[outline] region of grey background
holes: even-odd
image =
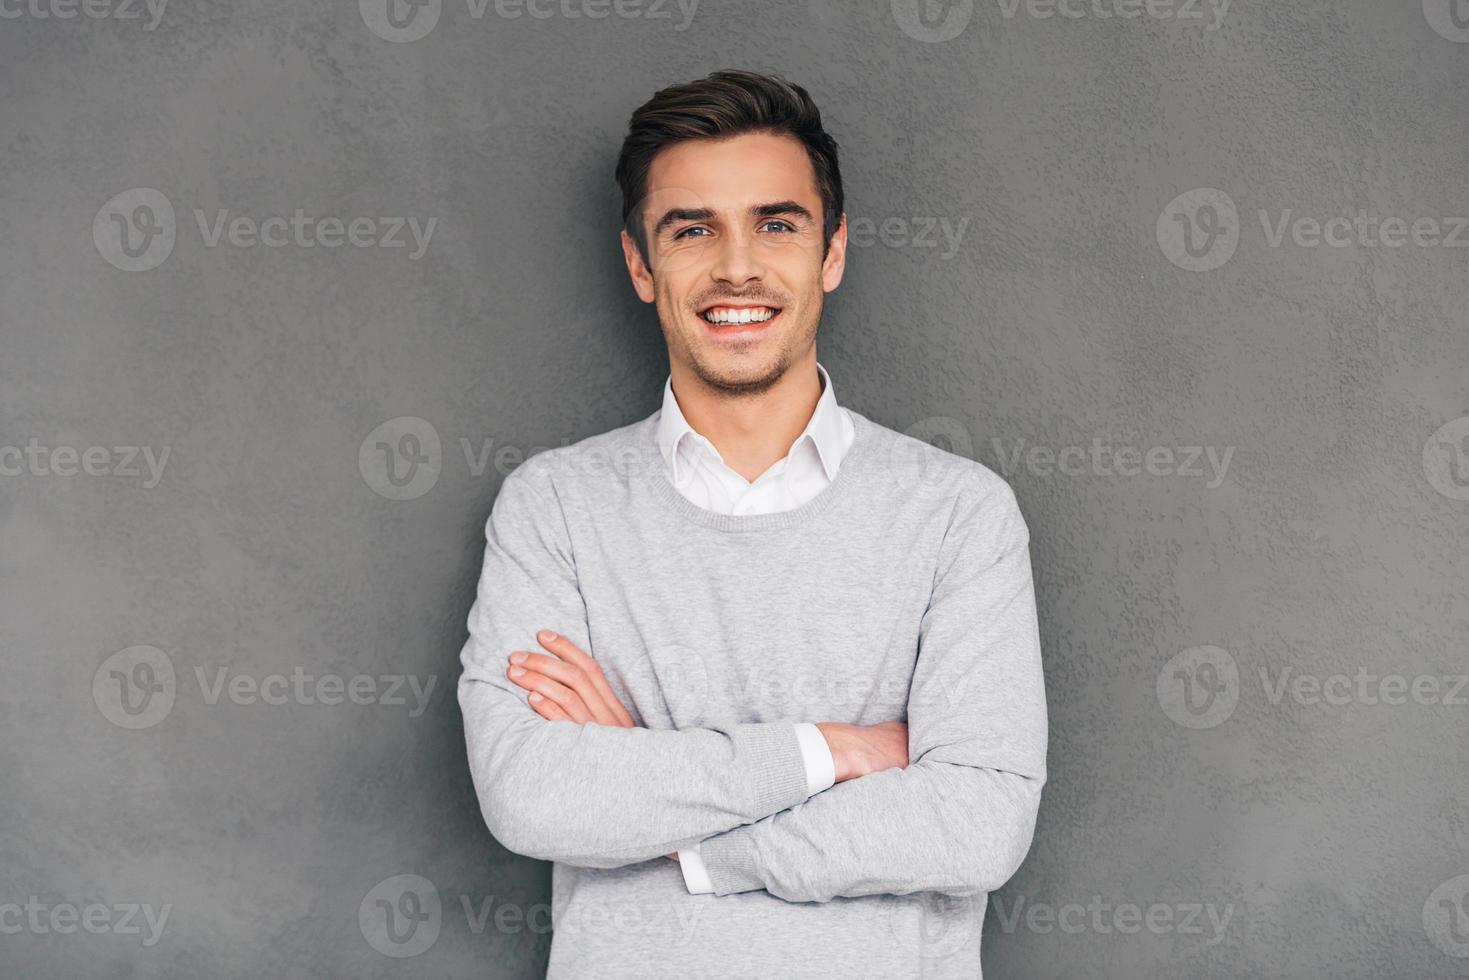
[[[827,312],[818,347],[842,402],[893,428],[940,436],[1009,477],[1031,526],[1051,715],[1050,779],[1031,856],[988,911],[985,960],[992,977],[1456,977],[1469,975],[1466,690],[1447,698],[1465,671],[1469,253],[1452,246],[1271,243],[1259,216],[1465,216],[1467,38],[1437,2],[1247,2],[1201,18],[1007,15],[998,1],[933,6],[938,41],[904,4],[704,2],[591,17],[508,15],[447,0],[432,32],[408,44],[375,33],[371,4],[173,3],[161,15],[0,18],[0,447],[104,447],[115,470],[129,446],[169,452],[161,476],[57,474],[51,455],[0,480],[0,903],[85,906],[171,905],[161,936],[26,926],[0,933],[0,974],[8,976],[537,976],[545,967],[549,866],[508,854],[483,829],[467,773],[453,689],[491,501],[514,456],[473,468],[463,453],[564,445],[656,410],[668,364],[656,322],[624,281],[611,167],[629,112],[659,87],[729,65],[780,71],[811,89],[841,146],[849,216],[873,222]],[[427,251],[406,248],[206,245],[193,213],[288,217],[299,207],[308,217],[437,219]],[[405,675],[436,684],[423,712],[408,704],[253,703],[200,690],[222,677]],[[432,881],[442,901],[438,940],[411,959],[379,953],[357,916],[378,883],[404,873]],[[176,211],[173,251],[151,271],[121,270],[105,204],[133,188],[157,189]],[[1214,447],[1227,470],[1121,476],[1109,456],[1064,473],[1026,450],[1093,446]],[[157,648],[176,669],[172,706],[139,729],[121,727],[109,658],[136,645]],[[394,500],[370,432],[402,417],[422,418],[442,440],[422,495]],[[1372,679],[1338,705],[1271,691],[1283,675],[1443,678],[1438,695],[1381,704]],[[1109,911],[1068,932],[1026,910],[1093,904],[1204,908],[1195,927],[1119,931]],[[1238,244],[1222,267],[1194,272],[1166,231],[1211,220]],[[1238,672],[1203,707],[1196,648]],[[1230,216],[1169,202],[1198,187],[1222,190],[1238,210]],[[929,248],[925,221],[965,231]],[[460,901],[492,916],[478,932]]]

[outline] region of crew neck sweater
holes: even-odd
[[[848,408],[856,434],[832,484],[798,507],[776,513],[732,515],[701,509],[672,486],[654,436],[658,415],[529,458],[505,479],[485,526],[486,548],[458,684],[471,774],[487,827],[508,850],[552,862],[552,943],[547,977],[661,978],[782,976],[841,977],[978,977],[985,898],[1015,872],[1029,848],[1045,773],[1046,711],[1026,526],[1009,486],[987,468],[881,425]],[[542,720],[504,673],[508,654],[536,648],[540,629],[558,631],[595,658],[638,728]],[[794,724],[809,720],[869,725],[894,719],[908,724],[909,765],[851,779],[810,795]],[[690,895],[677,864],[663,856],[697,842],[715,890]]]
[[[855,435],[854,424],[836,400],[835,387],[825,367],[818,361],[816,367],[819,389],[818,399],[803,429],[783,456],[751,481],[726,464],[718,448],[687,421],[672,386],[672,374],[665,381],[654,433],[667,466],[668,478],[681,495],[707,510],[735,514],[771,513],[793,508],[813,498],[830,484]],[[808,795],[825,790],[835,783],[835,759],[818,725],[801,721],[795,725],[806,771]],[[713,893],[713,886],[696,845],[679,850],[676,856],[690,893]]]

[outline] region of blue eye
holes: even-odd
[[[771,219],[763,224],[762,227],[767,227],[772,225],[779,226],[779,230],[790,231],[795,231],[794,227],[784,220],[776,219]]]
[[[689,236],[694,232],[706,232],[709,230],[702,226],[692,226],[681,231],[674,235],[675,240]]]

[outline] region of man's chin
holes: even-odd
[[[729,394],[753,394],[769,389],[784,375],[789,365],[785,359],[762,352],[733,352],[721,349],[704,352],[695,359],[694,368],[697,375],[704,384],[713,389]]]

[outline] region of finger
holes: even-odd
[[[582,669],[616,718],[623,727],[636,727],[631,714],[614,693],[597,661],[567,638],[548,630],[542,630],[538,636],[538,642],[564,660]]]
[[[532,708],[546,720],[573,720],[558,705],[536,692],[531,692],[528,696],[528,700]]]
[[[507,670],[507,674],[512,682],[531,691],[539,693],[557,704],[568,716],[571,720],[584,724],[592,720],[591,714],[576,692],[541,673],[511,665]]]
[[[541,630],[537,637],[542,646],[554,653],[558,658],[581,671],[596,689],[598,694],[609,707],[616,706],[613,710],[617,712],[631,724],[631,718],[614,694],[606,680],[599,663],[569,639],[550,630]]]
[[[576,692],[591,714],[593,720],[605,725],[615,726],[619,723],[615,714],[605,703],[597,688],[578,666],[553,656],[527,651],[515,651],[511,656],[511,663],[529,670],[534,670],[560,683]]]

